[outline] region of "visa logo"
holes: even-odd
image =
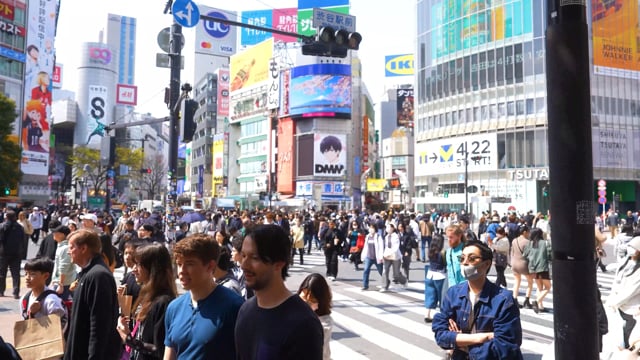
[[[385,77],[398,76],[409,76],[414,74],[414,54],[405,54],[403,55],[394,55],[385,57]]]

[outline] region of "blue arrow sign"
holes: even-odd
[[[108,170],[107,171],[107,176],[108,178],[112,178],[115,177],[115,171],[110,169]]]
[[[191,0],[178,0],[173,3],[172,8],[172,12],[174,20],[179,24],[184,27],[195,27],[198,22],[200,17],[200,13],[198,8],[196,4]]]

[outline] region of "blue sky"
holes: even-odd
[[[56,40],[57,61],[64,65],[63,78],[63,88],[77,92],[78,79],[75,71],[79,64],[79,54],[81,43],[89,41],[98,41],[99,31],[106,28],[107,14],[110,13],[137,18],[136,84],[138,88],[138,112],[150,112],[155,116],[165,116],[167,111],[163,101],[164,89],[168,84],[169,70],[155,67],[155,54],[161,51],[156,42],[157,33],[172,22],[172,16],[163,14],[165,0],[62,0]],[[415,52],[415,14],[416,0],[351,0],[351,14],[356,16],[357,31],[364,37],[358,52],[363,64],[363,78],[374,103],[378,103],[383,96],[385,85],[390,86],[395,83],[413,83],[412,77],[384,78],[384,56]],[[210,0],[201,2],[208,6],[237,11],[260,9],[297,7],[297,0],[239,0],[235,1]],[[195,31],[191,29],[182,29],[187,43],[183,51],[186,61],[181,82],[193,82],[193,56]]]

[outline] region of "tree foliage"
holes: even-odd
[[[2,94],[0,94],[0,185],[16,187],[22,176],[20,169],[21,151],[18,137],[12,133],[14,124],[16,120],[15,102]]]
[[[101,162],[100,155],[100,150],[91,148],[84,146],[79,146],[73,149],[73,155],[69,158],[68,162],[72,167],[77,178],[86,178],[92,185],[96,194],[104,187],[106,183],[108,167]],[[114,163],[114,169],[118,169],[120,165],[126,165],[133,169],[139,169],[142,163],[143,156],[142,149],[137,149],[133,150],[125,147],[116,147],[116,155]]]

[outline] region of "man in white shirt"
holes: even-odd
[[[33,227],[33,232],[31,235],[31,239],[37,246],[39,239],[40,234],[43,224],[43,216],[40,211],[38,207],[34,207],[31,214],[29,216],[29,220]]]

